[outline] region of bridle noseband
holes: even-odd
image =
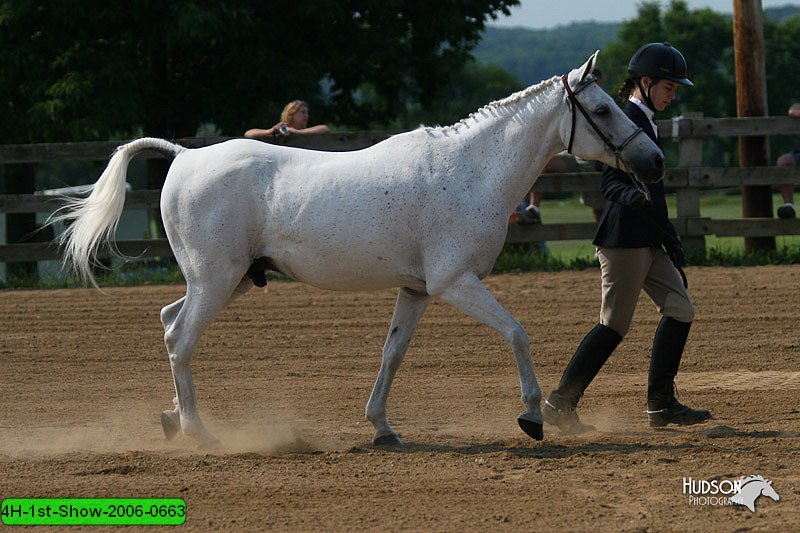
[[[575,134],[576,124],[575,108],[582,114],[592,128],[606,145],[614,154],[619,163],[622,150],[639,134],[643,132],[643,129],[639,127],[620,144],[616,145],[603,133],[575,96],[581,91],[595,82],[596,78],[593,76],[589,76],[578,85],[574,91],[569,87],[568,78],[565,73],[561,79],[566,91],[568,100],[572,103],[571,120],[571,131],[567,151],[571,154]]]

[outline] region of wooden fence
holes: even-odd
[[[727,137],[783,135],[800,135],[800,119],[784,117],[730,118],[707,118],[694,114],[658,122],[662,145],[670,140],[679,143],[677,167],[666,171],[665,186],[675,190],[677,213],[672,220],[687,249],[703,251],[706,235],[754,237],[766,237],[782,235],[800,235],[800,219],[751,218],[713,219],[701,216],[700,195],[703,190],[757,185],[800,184],[800,173],[793,167],[715,168],[702,166],[703,141],[711,136]],[[106,160],[120,142],[101,142],[13,145],[0,145],[0,164],[34,163],[82,160]],[[269,142],[318,150],[343,151],[365,148],[383,140],[397,132],[358,132],[302,137],[293,137]],[[507,237],[508,243],[592,239],[595,227],[594,222],[526,226],[510,225]],[[575,192],[598,189],[600,173],[543,174],[534,190],[545,192]],[[0,262],[53,260],[60,258],[60,250],[52,243],[0,244]],[[17,195],[0,195],[0,213],[52,212],[62,204],[57,198],[31,194]],[[117,241],[120,251],[129,256],[166,256],[172,253],[166,239]],[[128,192],[124,209],[158,209],[160,190],[144,190]],[[176,139],[178,143],[188,147],[206,146],[227,140],[221,137]],[[141,157],[161,157],[157,154],[144,153]]]

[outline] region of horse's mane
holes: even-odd
[[[451,132],[458,133],[459,128],[468,126],[467,121],[472,120],[477,124],[479,121],[479,116],[486,116],[488,113],[516,108],[516,104],[524,101],[535,100],[548,88],[561,78],[555,75],[554,77],[535,84],[501,99],[493,101],[483,106],[476,111],[452,125],[446,126],[421,126],[420,128],[429,133],[434,132],[446,133]]]
[[[749,483],[754,481],[758,481],[767,482],[767,480],[761,475],[753,475],[741,479],[741,486],[743,486]]]

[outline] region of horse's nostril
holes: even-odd
[[[663,169],[664,163],[663,157],[660,155],[656,155],[654,159],[654,164],[656,168],[660,170]]]

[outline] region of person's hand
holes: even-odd
[[[681,267],[686,265],[686,260],[681,240],[676,234],[664,242],[664,247],[667,253],[667,254],[675,265]]]
[[[640,207],[649,207],[653,205],[651,200],[647,198],[645,194],[641,190],[637,190],[634,195],[633,200],[635,206]]]
[[[280,137],[288,135],[288,126],[282,122],[278,122],[268,130],[270,135]]]
[[[678,266],[682,267],[686,265],[686,258],[682,246],[675,249],[673,256],[673,260]]]

